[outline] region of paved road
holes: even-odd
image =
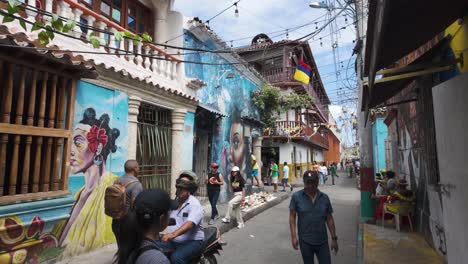
[[[293,250],[290,241],[290,237],[288,219],[289,210],[288,208],[290,199],[287,200],[255,217],[246,223],[246,227],[240,230],[234,229],[223,235],[223,239],[228,242],[217,261],[222,264],[247,263],[265,264],[276,263],[283,263],[290,264],[303,262],[299,251]],[[356,248],[357,236],[359,203],[360,195],[358,190],[356,189],[355,178],[351,179],[341,176],[338,181],[336,186],[327,185],[318,187],[330,196],[334,210],[334,215],[337,228],[337,234],[339,238],[339,245],[340,249],[337,256],[332,256],[332,263],[356,263]]]

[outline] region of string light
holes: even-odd
[[[289,33],[287,28],[286,31],[286,39],[289,39]]]
[[[318,27],[317,22],[315,22],[315,28],[317,31]]]
[[[239,12],[237,4],[237,3],[238,2],[234,3],[235,9],[235,17],[238,18],[239,16]]]

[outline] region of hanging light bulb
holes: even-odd
[[[318,29],[317,22],[315,22],[315,29],[317,30]]]
[[[349,21],[348,20],[347,16],[345,14],[345,22]]]
[[[320,46],[322,47],[323,46],[322,39],[321,37],[320,39]]]
[[[234,4],[235,8],[235,17],[238,18],[239,16],[239,11],[237,6],[237,2]]]
[[[290,38],[289,37],[289,33],[287,28],[286,30],[286,39]]]
[[[233,46],[233,41],[231,41],[231,49]]]

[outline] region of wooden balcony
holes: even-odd
[[[61,17],[76,21],[76,26],[66,34],[83,41],[72,48],[78,50],[89,51],[89,49],[110,54],[116,54],[115,58],[108,58],[107,61],[112,61],[122,65],[133,64],[137,72],[140,72],[146,76],[153,75],[169,81],[177,79],[177,69],[180,64],[180,60],[174,56],[170,55],[159,47],[150,43],[146,43],[140,42],[135,45],[131,39],[124,38],[120,41],[116,39],[114,33],[128,31],[120,25],[97,13],[75,0],[43,0],[40,8],[48,12],[57,14]],[[98,49],[94,49],[89,42],[91,35],[98,37],[101,45]],[[55,39],[49,44],[54,44],[65,50],[72,50],[71,48]],[[26,11],[27,19],[34,20],[37,13],[32,9]],[[31,6],[36,6],[36,0],[27,0],[27,4]],[[45,24],[50,24],[52,19],[48,16],[44,16]],[[85,21],[87,24],[88,28],[80,27],[79,23]],[[78,51],[77,55],[81,55]]]
[[[328,149],[329,145],[327,137],[318,133],[314,133],[313,128],[302,122],[294,121],[276,121],[273,128],[269,128],[264,130],[264,136],[266,137],[281,138],[290,139],[294,141],[300,141],[308,143],[319,147],[324,149]]]

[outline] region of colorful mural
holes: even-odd
[[[76,94],[70,164],[69,188],[73,197],[68,197],[28,203],[4,206],[0,212],[0,263],[5,264],[38,263],[55,258],[68,257],[84,253],[115,241],[111,228],[111,219],[104,214],[104,191],[119,175],[123,175],[123,165],[127,155],[126,150],[128,125],[128,98],[126,94],[100,87],[90,83],[79,81]]]
[[[215,132],[212,144],[212,157],[213,161],[219,163],[221,172],[227,180],[227,174],[233,166],[239,166],[245,178],[246,176],[247,164],[251,161],[246,158],[251,151],[252,137],[244,137],[244,130],[241,118],[245,116],[251,117],[259,119],[259,115],[258,111],[252,102],[252,93],[260,87],[240,73],[238,69],[228,63],[225,59],[218,55],[213,53],[192,53],[185,56],[186,60],[200,62],[216,64],[221,65],[211,65],[189,64],[185,64],[185,72],[187,77],[200,79],[208,84],[197,92],[197,96],[203,104],[227,114],[229,116],[223,118],[220,125],[215,128]],[[189,32],[186,32],[185,40],[185,46],[193,48],[216,49],[212,39],[203,42],[199,40]],[[221,192],[221,200],[226,195]],[[229,79],[225,77],[231,75]]]
[[[64,226],[58,243],[64,248],[63,257],[81,254],[110,243],[115,239],[111,229],[111,219],[104,214],[104,197],[105,189],[113,183],[118,176],[123,174],[123,165],[127,156],[126,151],[128,115],[128,96],[122,92],[105,89],[86,82],[80,82],[77,91],[73,131],[73,140],[70,161],[71,174],[70,179],[70,188],[73,189],[76,202],[71,212],[70,217]]]

